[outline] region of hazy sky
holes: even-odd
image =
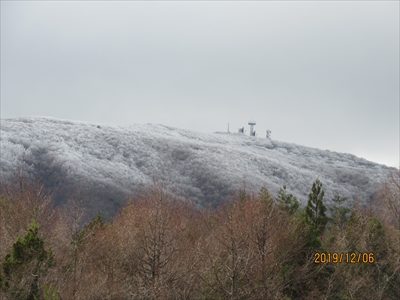
[[[92,1],[1,1],[1,118],[32,116],[44,116],[101,123],[119,124],[154,123],[204,132],[226,131],[229,122],[231,132],[243,126],[249,133],[248,120],[257,120],[256,130],[259,138],[265,138],[265,131],[270,128],[272,139],[341,152],[348,152],[376,162],[399,167],[399,1],[351,1],[264,2],[224,1],[218,2],[200,1],[122,2]]]

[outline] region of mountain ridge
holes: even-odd
[[[363,204],[371,201],[380,183],[392,168],[357,157],[353,154],[341,153],[255,137],[237,133],[202,133],[158,124],[130,125],[123,126],[66,120],[44,117],[1,119],[1,178],[9,178],[19,166],[23,166],[27,174],[39,177],[47,186],[53,190],[56,203],[63,203],[69,190],[81,189],[89,199],[89,211],[104,210],[106,215],[112,216],[130,195],[151,184],[155,176],[162,181],[168,189],[175,190],[183,197],[191,198],[199,207],[216,206],[241,186],[245,185],[248,192],[256,192],[265,184],[274,196],[282,185],[286,185],[288,192],[293,193],[304,205],[313,181],[318,177],[324,185],[325,198],[328,203],[336,192],[350,200],[357,196]]]

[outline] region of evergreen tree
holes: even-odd
[[[10,294],[12,299],[20,299],[33,300],[38,298],[40,278],[43,273],[44,273],[53,265],[54,261],[52,251],[50,248],[46,251],[44,248],[44,243],[42,238],[38,236],[38,226],[34,218],[28,226],[28,231],[22,239],[19,236],[12,246],[12,250],[6,254],[2,264],[3,278],[1,278],[1,287],[6,293]]]
[[[284,186],[278,191],[278,194],[277,201],[285,206],[289,213],[292,214],[299,209],[300,205],[300,203],[294,195],[287,193],[286,189],[286,185],[282,185]]]
[[[347,197],[340,197],[340,196],[337,192],[332,200],[334,204],[328,208],[331,212],[331,219],[334,224],[339,226],[340,229],[343,229],[344,225],[346,222],[348,218],[347,214],[350,212],[350,208],[343,206],[343,204],[347,199]]]
[[[322,188],[322,183],[318,178],[313,184],[312,191],[309,195],[309,197],[305,212],[306,212],[306,220],[316,232],[317,234],[321,234],[324,230],[328,220],[327,216],[325,214],[326,208],[323,203],[324,191]]]

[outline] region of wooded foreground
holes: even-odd
[[[39,183],[21,177],[1,185],[0,214],[0,299],[219,299],[400,299],[400,220],[399,173],[395,171],[383,182],[374,202],[362,208],[356,199],[350,208],[346,207],[344,195],[336,195],[332,207],[325,207],[322,183],[317,179],[312,185],[307,206],[301,207],[295,197],[282,188],[276,197],[270,195],[267,188],[262,188],[258,194],[249,194],[242,188],[217,210],[197,210],[188,202],[179,201],[158,183],[132,198],[111,221],[104,221],[100,213],[82,227],[83,211],[78,199],[72,199],[62,207],[53,208],[50,192]]]

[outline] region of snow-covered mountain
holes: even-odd
[[[167,187],[193,200],[200,206],[216,205],[225,199],[233,191],[245,184],[248,191],[257,191],[265,184],[274,196],[285,183],[289,192],[295,194],[304,205],[313,182],[317,177],[322,181],[325,192],[325,200],[328,204],[336,192],[351,199],[356,195],[362,203],[371,200],[380,182],[391,168],[349,154],[339,153],[282,142],[247,136],[239,133],[202,133],[158,125],[142,125],[120,126],[61,120],[50,118],[16,118],[1,120],[1,176],[6,179],[21,165],[29,174],[40,176],[47,186],[52,188],[57,202],[63,201],[68,193],[79,190],[88,196],[92,211],[102,210],[108,216],[114,214],[127,197],[153,181],[153,176],[163,181]]]

